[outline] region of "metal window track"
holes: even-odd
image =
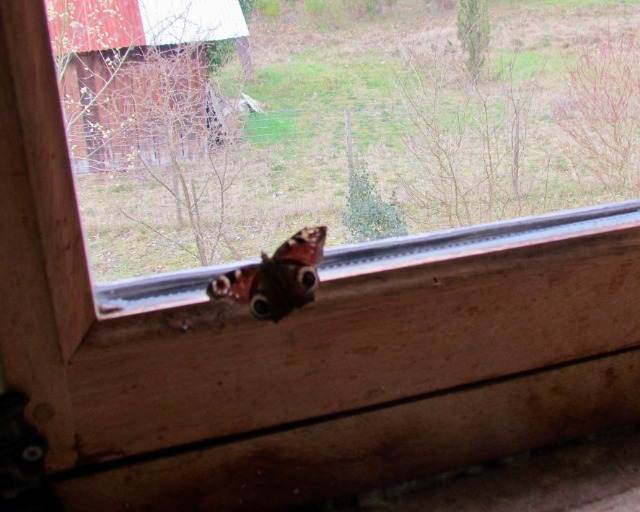
[[[388,239],[326,249],[324,262],[319,268],[320,279],[325,281],[457,258],[590,235],[617,229],[640,226],[640,201],[635,200],[625,202],[543,215],[418,235]],[[199,268],[113,282],[96,284],[95,289],[96,298],[101,314],[111,317],[168,307],[205,302],[209,299],[205,292],[207,284],[218,275],[240,266],[260,262],[256,259],[225,265]]]

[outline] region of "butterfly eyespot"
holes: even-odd
[[[310,288],[314,286],[316,282],[316,278],[314,273],[313,273],[309,271],[308,272],[304,272],[302,278],[302,284]]]
[[[309,290],[313,290],[317,286],[318,280],[317,274],[313,268],[309,267],[302,267],[298,272],[298,280],[303,286]]]
[[[254,315],[258,318],[268,318],[271,313],[271,309],[266,299],[261,295],[256,295],[251,302],[251,309]]]
[[[212,292],[216,295],[223,295],[227,293],[230,288],[231,284],[229,278],[226,276],[221,276],[215,280],[211,282],[210,288]]]

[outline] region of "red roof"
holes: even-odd
[[[145,37],[138,0],[46,0],[48,12],[50,39],[54,54],[65,54],[112,48],[121,48],[146,44]]]

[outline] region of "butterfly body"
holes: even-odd
[[[278,248],[272,257],[263,252],[261,264],[242,267],[218,277],[208,287],[208,294],[214,299],[223,299],[242,304],[248,303],[254,316],[259,319],[277,322],[296,308],[301,307],[315,299],[314,293],[317,288],[319,281],[315,267],[322,261],[324,244],[326,236],[326,227],[304,228],[290,238]]]

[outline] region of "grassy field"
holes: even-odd
[[[328,224],[330,245],[339,245],[352,239],[341,219],[347,203],[349,170],[345,115],[349,113],[353,157],[363,162],[383,198],[395,196],[406,215],[410,233],[453,227],[623,199],[638,192],[632,187],[614,190],[601,186],[574,158],[569,139],[556,122],[554,107],[567,96],[569,70],[576,65],[580,51],[596,48],[607,32],[615,38],[634,33],[640,21],[640,1],[591,0],[496,0],[491,3],[491,45],[488,65],[479,85],[470,84],[457,38],[455,2],[410,0],[381,3],[381,8],[370,12],[365,9],[335,10],[336,2],[314,1],[263,3],[249,26],[256,78],[241,89],[264,105],[265,113],[244,116],[235,143],[220,147],[209,165],[184,165],[185,182],[194,188],[208,263],[218,263],[257,256],[261,250],[271,250],[303,225]],[[99,282],[191,267],[201,264],[185,211],[183,228],[177,226],[175,201],[160,181],[170,182],[159,168],[160,182],[145,171],[77,175],[76,182],[94,277]],[[214,78],[228,97],[235,97],[239,63],[233,60]],[[515,110],[520,132],[517,191],[512,182]],[[220,194],[220,175],[229,186]]]

